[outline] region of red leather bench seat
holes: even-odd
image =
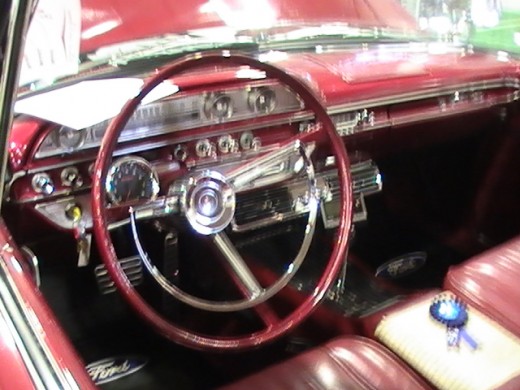
[[[229,390],[248,389],[262,390],[283,389],[325,389],[360,390],[364,389],[393,390],[432,389],[427,383],[390,351],[380,344],[372,340],[360,337],[342,337],[324,345],[305,352],[291,359],[270,367],[260,372],[248,377],[225,388]]]
[[[496,321],[516,335],[520,337],[520,236],[508,242],[481,254],[449,270],[444,283],[445,289],[450,290],[483,313]]]

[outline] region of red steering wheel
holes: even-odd
[[[344,145],[324,107],[309,88],[296,78],[276,67],[247,56],[222,51],[218,53],[202,53],[186,56],[171,63],[146,82],[138,95],[127,103],[118,116],[113,119],[105,134],[96,160],[92,191],[92,206],[94,231],[102,259],[118,290],[136,312],[160,333],[172,341],[192,348],[222,350],[238,350],[260,345],[285,334],[304,320],[320,302],[335,279],[346,257],[352,218],[352,194],[349,161]],[[150,204],[129,208],[134,239],[144,265],[151,275],[164,290],[184,303],[203,310],[226,312],[254,308],[265,324],[262,330],[249,334],[225,337],[202,334],[184,328],[163,316],[148,304],[129,281],[117,258],[108,227],[112,221],[107,206],[105,183],[119,135],[144,98],[156,87],[164,81],[187,71],[210,66],[237,67],[246,66],[264,73],[267,78],[277,80],[299,96],[305,111],[314,115],[315,125],[279,145],[276,149],[252,158],[237,168],[224,174],[216,171],[208,171],[189,174],[189,184],[180,195],[165,195]],[[261,287],[254,274],[247,266],[226,234],[226,229],[233,219],[235,207],[235,192],[252,180],[259,177],[268,166],[294,155],[303,161],[303,168],[308,180],[308,220],[305,238],[299,252],[286,273],[268,288]],[[225,259],[244,296],[242,300],[221,302],[206,300],[189,295],[170,282],[154,267],[140,243],[135,221],[142,212],[148,215],[165,214],[175,212],[183,214],[196,233],[210,237]],[[317,190],[312,161],[307,150],[308,145],[313,144],[319,146],[326,143],[334,155],[339,178],[340,196],[339,226],[331,255],[315,288],[303,302],[284,318],[278,318],[268,306],[268,300],[286,286],[305,258],[314,230],[320,197]]]

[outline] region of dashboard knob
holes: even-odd
[[[46,195],[49,195],[53,193],[55,189],[54,183],[47,173],[40,173],[33,176],[32,181],[32,186],[34,191],[38,193],[42,193]]]
[[[262,145],[261,139],[259,137],[255,137],[252,141],[251,148],[254,150],[258,150]]]
[[[212,150],[212,146],[209,140],[207,139],[200,139],[202,140],[198,140],[195,146],[195,151],[198,157],[207,157],[211,155]]]
[[[232,137],[231,135],[224,135],[219,138],[217,143],[218,147],[218,149],[220,152],[225,154],[230,152],[233,151],[234,145],[235,145],[235,141]]]
[[[65,211],[65,216],[70,220],[74,222],[76,222],[80,221],[83,215],[82,209],[80,205],[76,203],[71,203],[66,206]]]
[[[61,178],[62,183],[64,186],[73,187],[80,187],[83,183],[83,181],[81,177],[77,168],[75,167],[68,167],[63,169],[60,176]]]
[[[240,145],[243,150],[247,150],[251,149],[253,142],[254,136],[252,132],[247,131],[247,132],[242,133],[240,137]]]
[[[186,146],[187,145],[177,145],[174,150],[173,153],[175,159],[179,161],[183,162],[187,159],[188,155],[188,150]]]

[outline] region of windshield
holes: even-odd
[[[496,51],[503,51],[515,55],[520,54],[520,2],[516,0],[402,0],[403,4],[416,19],[421,29],[430,32],[439,40],[471,44],[475,47]]]
[[[152,58],[163,58],[167,60],[176,55],[195,51],[224,48],[235,49],[257,55],[262,52],[277,50],[314,50],[320,46],[357,43],[410,41],[427,38],[448,43],[465,44],[517,53],[520,46],[520,7],[515,0],[328,0],[319,4],[305,0],[138,0],[130,2],[122,0],[39,0],[32,19],[26,44],[20,84],[22,94],[47,88],[78,74],[82,76],[71,80],[78,81],[86,74],[111,75],[122,70],[128,64]]]
[[[392,36],[411,36],[417,31],[415,19],[396,0],[329,0],[318,5],[306,0],[142,0],[129,2],[120,0],[44,0],[39,0],[29,30],[22,69],[21,85],[37,90],[50,85],[65,76],[83,72],[93,66],[106,65],[118,67],[132,61],[163,55],[173,55],[191,51],[219,48],[258,49],[289,49],[318,44],[327,40],[376,39]]]
[[[110,44],[168,33],[181,33],[218,27],[226,27],[236,31],[254,29],[266,29],[281,25],[337,23],[347,24],[357,27],[388,27],[396,29],[409,29],[415,27],[415,22],[408,13],[404,12],[399,3],[394,0],[328,0],[319,4],[305,0],[192,0],[182,2],[167,0],[133,1],[131,6],[125,1],[86,0],[82,2],[82,25],[81,48],[82,52],[89,52]]]

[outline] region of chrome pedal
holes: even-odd
[[[133,256],[118,260],[122,268],[133,287],[140,285],[143,280],[143,274],[142,263],[139,256]],[[94,272],[101,294],[109,294],[115,292],[116,288],[104,264],[96,265]]]

